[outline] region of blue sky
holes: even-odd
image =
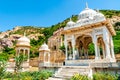
[[[9,30],[15,27],[16,26],[43,26],[47,27],[52,25],[54,24],[58,24],[56,23],[61,22],[67,18],[72,16],[73,15],[79,14],[85,7],[85,3],[88,2],[89,8],[96,9],[111,9],[120,10],[120,0],[0,0],[0,31],[4,31]]]

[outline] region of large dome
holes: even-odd
[[[96,15],[97,13],[97,12],[91,9],[87,8],[86,9],[82,11],[79,15],[78,19],[83,19],[92,17]]]
[[[50,49],[49,49],[47,44],[45,42],[39,49],[39,51],[50,51]]]
[[[17,42],[16,46],[30,46],[30,41],[26,36],[22,36],[24,37],[19,38]]]
[[[88,8],[88,4],[86,2],[86,8],[81,12],[80,13],[78,17],[78,22],[86,20],[92,20],[90,19],[94,20],[93,19],[95,20],[101,18],[105,19],[105,16],[103,14],[98,11]]]

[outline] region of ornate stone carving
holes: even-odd
[[[95,29],[95,33],[103,32],[103,29]]]

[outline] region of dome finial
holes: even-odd
[[[88,3],[86,1],[86,9],[88,9]]]
[[[26,36],[26,32],[24,32],[24,36]]]

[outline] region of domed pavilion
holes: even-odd
[[[30,39],[25,36],[25,33],[24,36],[18,39],[16,46],[15,50],[16,48],[16,56],[19,56],[21,54],[27,56],[27,60],[29,63],[30,51],[30,46],[31,48],[30,43]]]
[[[62,54],[58,52],[57,53],[52,51],[51,52],[47,44],[45,43],[42,45],[41,46],[39,49],[39,60],[38,58],[39,62],[39,67],[56,67],[64,65],[63,64],[64,58]]]
[[[88,61],[89,63],[91,61],[95,62],[99,61],[104,62],[114,62],[116,61],[114,53],[114,48],[112,36],[116,35],[116,33],[109,19],[106,19],[104,15],[103,14],[98,11],[100,10],[94,10],[89,8],[87,2],[86,4],[86,8],[82,11],[80,12],[78,16],[78,20],[75,22],[73,22],[70,18],[70,21],[69,21],[64,29],[63,33],[64,35],[64,41],[66,57],[66,64],[70,62],[72,60],[86,60],[85,63],[88,60]],[[95,54],[95,58],[91,60],[89,60],[89,55],[88,51],[89,49],[89,45],[92,43],[94,46]]]
[[[15,50],[16,50],[16,56],[22,55],[27,57],[27,61],[26,61],[22,64],[23,70],[24,71],[28,71],[29,70],[29,66],[30,54],[30,46],[31,48],[30,43],[30,39],[25,36],[25,32],[24,35],[24,36],[18,39],[17,42]]]

